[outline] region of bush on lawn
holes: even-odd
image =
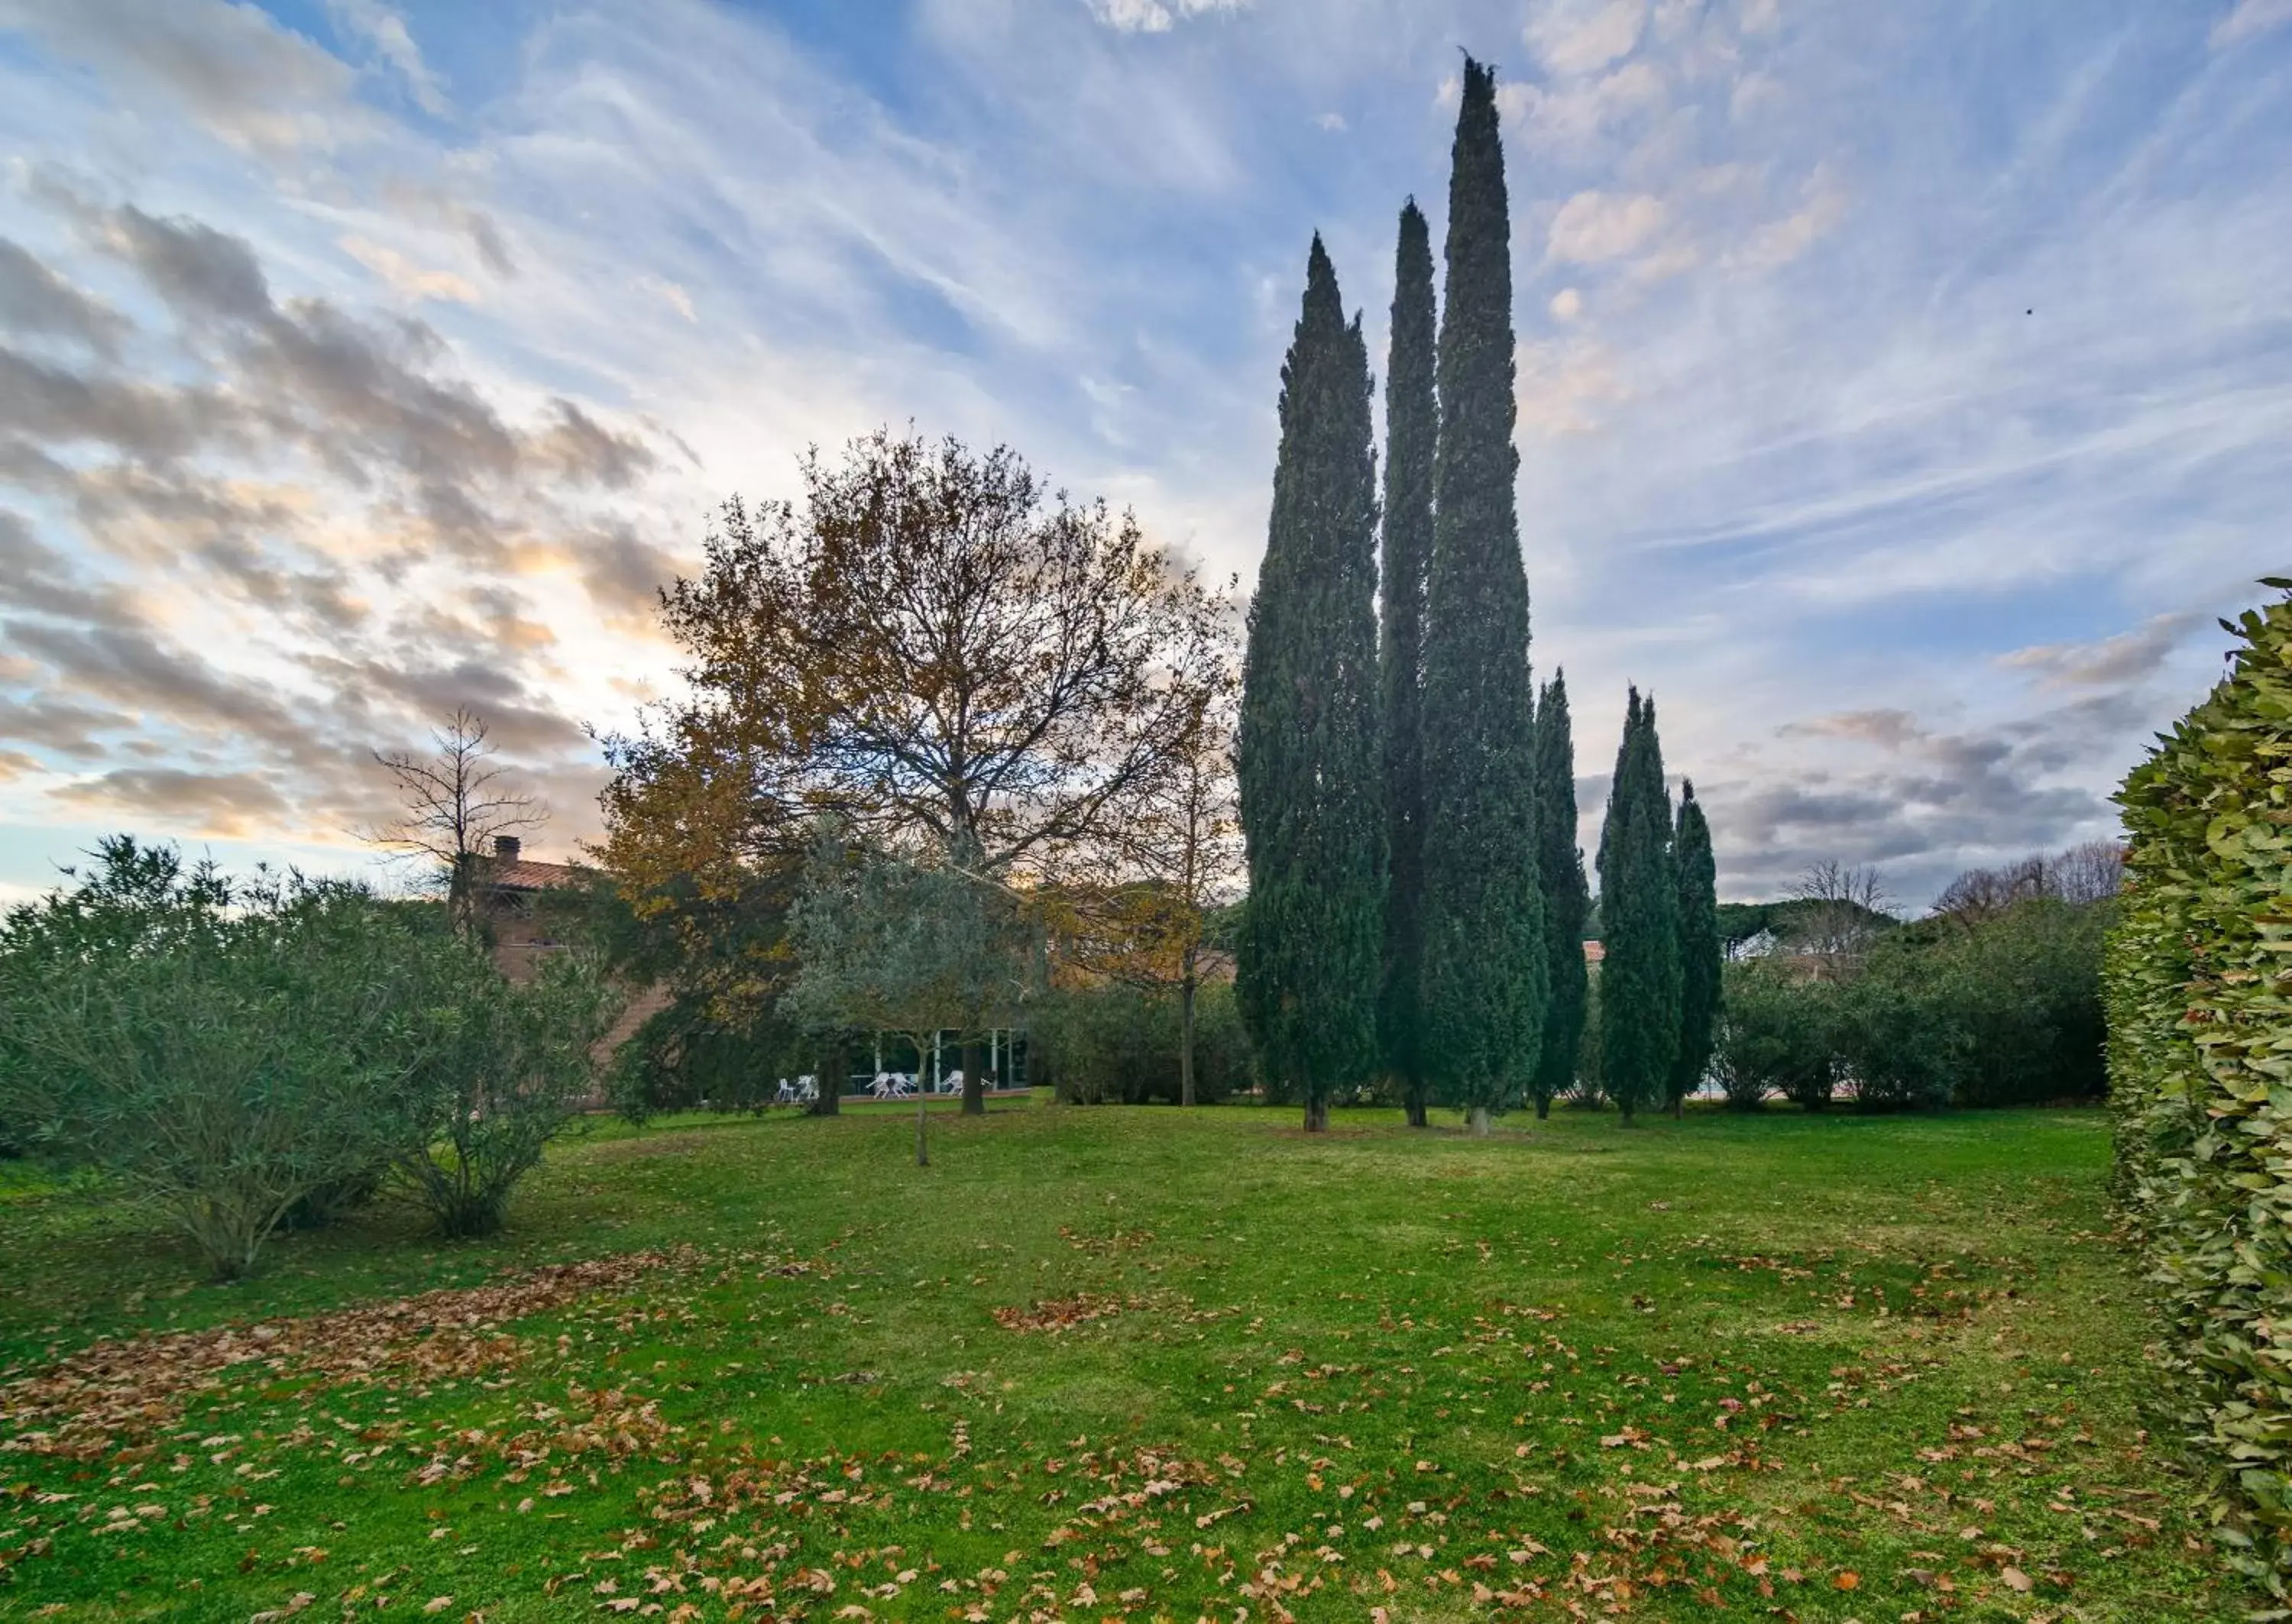
[[[217,1278],[243,1275],[279,1226],[321,1222],[395,1177],[428,1202],[448,1234],[484,1226],[588,1082],[587,1051],[609,1003],[573,954],[529,987],[511,987],[480,951],[447,930],[437,910],[377,898],[358,886],[264,874],[234,884],[207,863],[185,869],[177,852],[121,837],[102,842],[95,867],[72,888],[11,911],[0,926],[0,1131],[58,1161],[101,1169],[191,1239]]]
[[[1180,1013],[1175,992],[1105,985],[1053,992],[1039,1001],[1030,1014],[1028,1057],[1033,1080],[1052,1083],[1063,1103],[1177,1103],[1180,1091],[1179,1059]],[[1215,982],[1198,990],[1196,1008],[1196,1096],[1198,1103],[1216,1104],[1251,1081],[1251,1059],[1231,985]]]
[[[2102,945],[2118,908],[2113,899],[2079,903],[2035,896],[1982,917],[1938,916],[1892,932],[1870,951],[1860,983],[1892,990],[1870,998],[1868,1020],[1897,1019],[1901,1034],[1916,1038],[1922,1066],[1947,1084],[1947,1098],[1962,1106],[1995,1106],[2101,1097],[2106,1088],[2101,987]],[[1904,1004],[1925,1009],[1923,1019],[1904,1013]],[[1881,1085],[1890,1090],[1901,1080],[1889,1077]]]
[[[409,1105],[426,1130],[402,1142],[392,1169],[451,1239],[488,1234],[500,1228],[511,1192],[583,1105],[596,1078],[591,1050],[616,1019],[621,1001],[592,961],[570,953],[551,955],[529,984],[512,984],[472,954],[432,1012],[436,1038],[409,1081]]]
[[[2292,1340],[2279,1329],[2292,1321],[2292,1186],[2282,1171],[2292,1156],[2292,596],[2242,615],[2230,672],[2132,774],[2118,795],[2129,838],[2123,918],[2109,942],[2107,982],[2110,1072],[2120,1187],[2160,1298],[2174,1411],[2201,1470],[2210,1517],[2236,1564],[2281,1599],[2292,1595]]]
[[[432,980],[456,945],[356,888],[292,879],[232,886],[208,863],[185,870],[177,853],[122,838],[103,842],[95,869],[75,888],[12,910],[0,929],[0,1113],[35,1149],[111,1171],[194,1242],[217,1277],[242,1274],[288,1210],[321,1190],[368,1177],[417,1126],[407,1087],[429,1049],[428,1021],[412,987]]]
[[[1971,1041],[1946,988],[1868,971],[1833,989],[1833,1055],[1837,1073],[1853,1082],[1855,1109],[1869,1112],[1938,1109],[1949,1104]]]
[[[1714,1066],[1730,1109],[1754,1110],[1776,1093],[1810,1110],[1826,1109],[1831,1101],[1836,1070],[1835,1053],[1835,989],[1828,983],[1798,980],[1784,963],[1770,958],[1730,962],[1723,971],[1722,1010],[1715,1043]]]

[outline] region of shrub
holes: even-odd
[[[119,838],[102,843],[96,869],[75,888],[12,910],[0,927],[0,1113],[29,1145],[62,1159],[102,1167],[191,1239],[218,1278],[241,1275],[291,1209],[327,1188],[367,1178],[420,1124],[410,1084],[427,1058],[432,1038],[421,999],[410,995],[462,949],[353,886],[262,877],[235,888],[206,863],[185,872],[177,853]]]
[[[410,1103],[428,1131],[410,1138],[399,1150],[392,1168],[449,1238],[483,1235],[500,1228],[510,1193],[584,1103],[597,1080],[592,1051],[617,1014],[620,1001],[586,956],[566,952],[550,956],[529,984],[510,984],[474,953],[463,954],[432,1009],[437,1038],[409,1084]]]
[[[1921,1046],[1950,1049],[1950,1098],[1961,1105],[1994,1106],[2100,1097],[2106,1086],[2101,994],[2102,943],[2117,906],[2110,899],[2079,904],[2039,896],[2007,904],[1992,912],[1938,917],[1897,930],[1872,949],[1863,975],[1925,1007],[1932,1031],[1917,1035]]]
[[[1831,1102],[1837,1068],[1835,1055],[1835,989],[1828,983],[1798,980],[1786,965],[1771,960],[1757,959],[1728,963],[1724,970],[1722,1009],[1715,1049],[1715,1067],[1731,1109],[1755,1110],[1771,1094],[1779,1094],[1809,1110],[1824,1110]]]
[[[2280,1263],[2292,1245],[2292,1187],[2281,1172],[2292,1152],[2292,969],[2285,953],[2292,939],[2292,596],[2242,615],[2230,673],[2136,768],[2119,793],[2129,838],[2122,919],[2108,944],[2107,1001],[2119,1186],[2160,1299],[2172,1409],[2201,1471],[2207,1509],[2234,1564],[2284,1599],[2292,1587],[2292,1347],[2277,1329],[2292,1320],[2292,1274]]]
[[[1853,1082],[1855,1108],[1864,1111],[1937,1109],[1949,1103],[1968,1047],[1968,1039],[1945,990],[1868,971],[1838,988],[1834,1001],[1832,1047],[1837,1070]]]
[[[1053,992],[1040,1001],[1031,1014],[1029,1055],[1035,1079],[1050,1082],[1067,1104],[1176,1102],[1179,1097],[1180,1012],[1175,993],[1109,985]],[[1198,1103],[1215,1104],[1250,1082],[1252,1064],[1231,985],[1217,982],[1199,988],[1196,1004],[1196,1097]]]

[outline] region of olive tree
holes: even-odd
[[[782,999],[784,1009],[799,1025],[820,1033],[875,1029],[901,1034],[926,1054],[940,1031],[975,1031],[1003,1023],[1033,983],[1034,960],[1014,898],[975,869],[851,846],[832,832],[819,839],[790,917],[790,939],[798,967]],[[917,1165],[928,1164],[923,1096],[918,1092],[916,1150]]]
[[[235,885],[206,862],[186,869],[177,852],[121,837],[102,842],[94,868],[74,886],[12,910],[0,926],[0,1115],[32,1149],[114,1174],[135,1196],[188,1235],[218,1278],[243,1275],[291,1209],[327,1187],[365,1178],[424,1126],[416,1081],[440,1053],[444,1024],[420,990],[446,977],[463,950],[417,908],[383,901],[353,886],[263,874]]]

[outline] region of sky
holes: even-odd
[[[2292,0],[875,0],[864,4],[378,0],[0,0],[0,898],[34,894],[111,830],[174,840],[223,861],[364,872],[390,798],[371,752],[415,746],[456,704],[486,715],[508,766],[553,808],[528,854],[567,857],[596,832],[597,744],[677,685],[653,591],[694,562],[715,503],[794,494],[797,455],[886,424],[1015,447],[1055,484],[1133,508],[1149,535],[1247,591],[1265,539],[1279,367],[1318,229],[1383,366],[1397,210],[1414,194],[1441,235],[1462,52],[1497,67],[1512,204],[1523,535],[1538,673],[1568,673],[1588,850],[1631,682],[1656,695],[1667,764],[1707,805],[1726,896],[1772,896],[1816,860],[1875,864],[1909,909],[1963,869],[2111,832],[2109,791],[2219,674],[2231,615],[2292,559]]]

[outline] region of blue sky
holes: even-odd
[[[1707,800],[1728,893],[1767,896],[1814,859],[1876,863],[1912,906],[1963,867],[2108,832],[2107,790],[2217,673],[2228,614],[2292,560],[2292,0],[1867,4],[1856,0],[921,0],[860,5],[0,0],[0,896],[33,888],[112,828],[334,870],[368,863],[356,835],[388,809],[368,749],[412,744],[451,704],[475,704],[556,814],[536,846],[560,856],[593,831],[599,764],[584,727],[618,728],[675,679],[649,615],[650,588],[692,558],[713,502],[790,491],[795,453],[889,422],[1015,446],[1061,484],[1134,506],[1149,532],[1247,586],[1263,541],[1279,361],[1317,228],[1382,357],[1396,210],[1412,192],[1441,222],[1460,50],[1498,65],[1513,207],[1524,535],[1538,667],[1569,671],[1590,845],[1628,681],[1656,692],[1669,765]]]

